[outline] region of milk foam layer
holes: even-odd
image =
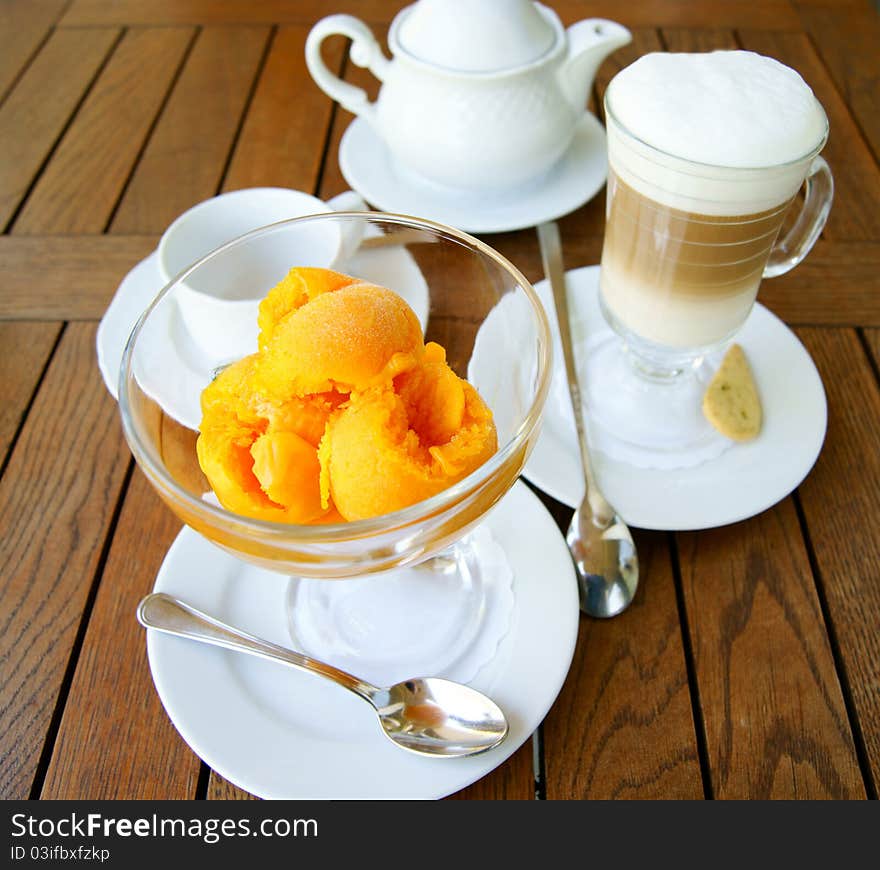
[[[609,161],[622,180],[654,200],[682,211],[713,215],[737,215],[763,211],[791,198],[801,186],[809,160],[823,146],[827,133],[827,117],[810,89],[795,71],[770,58],[744,51],[722,51],[698,54],[654,53],[644,56],[615,76],[606,95]]]

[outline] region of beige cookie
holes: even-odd
[[[735,344],[730,347],[705,392],[702,406],[704,415],[717,430],[727,437],[737,441],[751,440],[759,434],[762,423],[762,409],[759,395],[746,357],[741,347]]]

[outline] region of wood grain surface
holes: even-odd
[[[719,798],[863,798],[865,791],[809,562],[792,500],[788,499],[755,518],[720,529],[678,535],[683,590],[711,769],[712,794]]]
[[[111,223],[111,231],[122,234],[160,232],[180,214],[195,204],[218,193],[225,167],[239,127],[269,35],[268,27],[225,28],[207,27],[199,32],[166,104],[145,148]]]
[[[7,225],[64,129],[119,35],[116,28],[55,30],[51,35],[10,96],[0,108],[0,171],[0,225]],[[39,111],[34,111],[34,105],[39,105]]]
[[[183,209],[223,191],[256,186],[288,186],[328,198],[348,188],[338,163],[339,142],[353,117],[324,96],[305,68],[304,43],[313,23],[328,12],[346,11],[365,19],[386,51],[389,23],[408,0],[349,0],[337,9],[317,0],[5,0],[0,10],[0,464],[0,797],[250,799],[196,757],[176,732],[156,695],[135,613],[180,525],[134,465],[95,362],[96,327],[125,274],[153,250],[163,229]],[[722,529],[678,534],[636,532],[643,580],[632,608],[610,622],[581,618],[577,647],[565,685],[538,732],[504,764],[453,799],[716,798],[877,798],[880,771],[880,111],[880,17],[867,0],[648,0],[634,5],[601,0],[560,0],[551,4],[566,25],[591,15],[612,18],[633,29],[633,42],[601,64],[589,104],[601,118],[603,93],[614,73],[646,52],[744,47],[772,55],[795,67],[814,89],[829,117],[832,132],[825,152],[836,178],[835,202],[825,232],[802,265],[762,286],[759,299],[793,328],[817,364],[828,398],[828,432],[818,463],[794,493],[761,515]],[[573,268],[599,262],[604,228],[604,192],[560,221],[566,265]],[[535,233],[526,230],[485,237],[535,282],[543,277]],[[347,58],[348,41],[335,37],[323,49],[329,67],[376,98],[380,82]],[[436,313],[433,330],[456,318],[475,324],[480,303],[474,286],[460,288],[461,310]],[[572,510],[539,493],[562,531]],[[168,428],[166,447],[192,450],[179,436]]]
[[[814,329],[797,331],[815,361],[826,388],[829,406],[829,422],[825,446],[815,468],[798,491],[829,621],[834,645],[838,651],[858,737],[864,741],[869,786],[876,797],[880,776],[880,536],[876,519],[880,514],[880,391],[877,379],[878,331],[868,332],[873,339],[873,362],[852,330]]]
[[[0,322],[0,346],[5,350],[0,357],[0,464],[5,463],[8,451],[38,386],[52,350],[62,327],[61,323],[49,322]]]
[[[406,0],[349,0],[338,7],[329,7],[324,0],[299,0],[295,4],[282,0],[191,0],[185,4],[170,0],[159,0],[146,4],[133,0],[74,0],[61,20],[62,25],[184,23],[294,22],[312,22],[338,8],[372,22],[388,22],[394,14],[407,4]],[[734,26],[743,20],[762,28],[797,28],[800,22],[793,4],[787,0],[717,0],[695,3],[690,0],[643,0],[639,3],[622,4],[613,0],[558,0],[552,5],[566,24],[585,17],[603,17],[620,21],[628,26]],[[850,0],[843,0],[844,5],[852,5]]]
[[[209,800],[257,800],[254,796],[229,782],[212,770],[210,777],[206,798]]]
[[[98,587],[81,650],[75,668],[40,796],[47,799],[114,799],[118,798],[159,799],[194,798],[201,764],[175,731],[154,689],[145,655],[145,633],[133,616],[139,600],[151,591],[155,576],[168,549],[182,525],[162,503],[139,470],[134,471]]]
[[[0,562],[0,659],[4,671],[0,689],[0,741],[5,749],[0,756],[0,793],[9,798],[28,797],[75,642],[87,610],[87,603],[131,457],[118,436],[117,410],[93,364],[95,324],[68,324],[46,373],[0,483],[0,528],[5,529]]]
[[[0,7],[0,102],[7,95],[50,36],[52,27],[67,5],[66,0],[6,0]]]
[[[155,249],[159,235],[118,237],[106,235],[37,236],[33,237],[2,235],[0,239],[0,264],[3,274],[0,298],[0,318],[8,319],[57,320],[98,320],[104,313],[121,281],[134,266]]]
[[[880,364],[880,329],[864,329],[864,335],[868,349],[869,357],[873,365],[876,374],[877,369]]]
[[[582,617],[577,648],[565,685],[544,723],[544,751],[547,799],[558,799],[660,797],[688,799],[703,798],[703,792],[672,566],[666,536],[659,533],[636,534],[642,580],[633,603],[623,615],[607,621]]]
[[[327,132],[334,109],[332,104],[314,83],[306,69],[303,48],[309,27],[295,25],[277,29],[233,153],[223,185],[225,190],[265,186],[284,186],[313,193],[324,160]],[[344,54],[342,40],[325,50],[325,61],[331,69],[339,70]]]
[[[837,3],[796,3],[798,14],[857,126],[876,160],[880,159],[880,72],[877,65],[877,47],[880,43],[880,18],[876,15],[846,14]]]
[[[189,27],[127,30],[60,142],[52,159],[40,177],[11,230],[17,234],[99,233],[104,231],[181,63],[195,33]],[[144,68],[150,68],[150,75],[143,75]]]

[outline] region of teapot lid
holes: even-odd
[[[389,40],[393,50],[395,45],[417,60],[458,72],[469,73],[486,73],[521,66],[535,61],[547,53],[557,41],[561,28],[558,18],[549,8],[531,0],[419,0],[401,11],[393,22]]]

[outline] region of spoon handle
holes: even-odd
[[[584,422],[584,411],[574,355],[560,237],[557,223],[551,221],[537,225],[537,231],[544,272],[552,291],[563,353],[565,368],[576,428],[588,499],[594,516],[606,523],[610,522],[614,512],[600,491],[595,480]]]
[[[169,634],[276,661],[328,678],[372,703],[373,695],[378,691],[376,687],[346,672],[327,664],[231,627],[201,612],[180,600],[164,593],[154,593],[145,597],[138,606],[137,617],[142,626]]]

